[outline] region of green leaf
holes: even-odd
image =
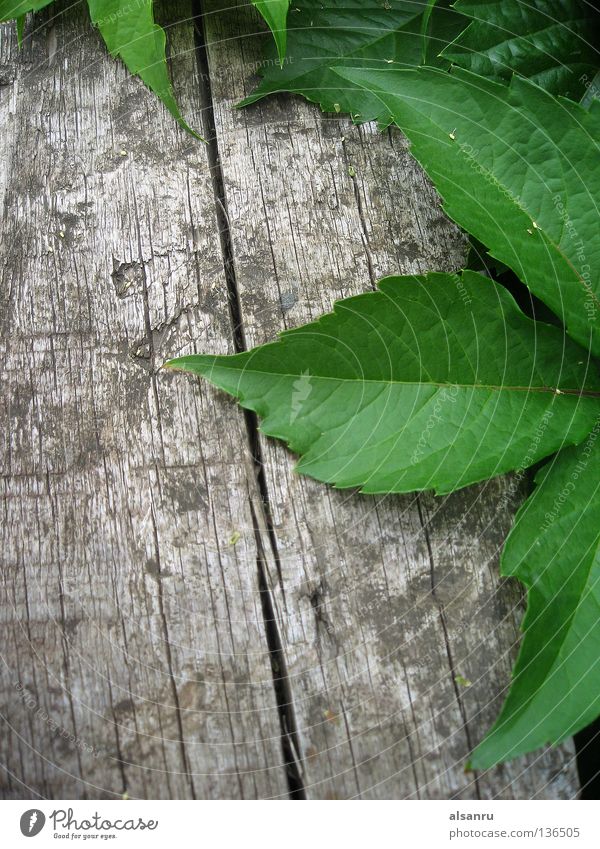
[[[260,70],[262,80],[258,87],[241,105],[248,105],[271,93],[285,91],[301,93],[308,99],[319,103],[324,110],[335,112],[354,112],[347,95],[347,88],[331,70],[334,66],[345,65],[380,68],[393,64],[416,66],[427,60],[431,65],[440,64],[437,55],[464,27],[464,17],[457,15],[440,3],[433,5],[430,0],[411,2],[369,0],[307,0],[298,7],[292,6],[289,15],[287,62],[283,69],[271,61]],[[428,28],[428,36],[424,39],[423,28]],[[450,64],[444,60],[442,65],[447,68]]]
[[[429,26],[434,8],[438,0],[427,0],[426,4],[421,16],[421,33],[423,37],[422,46],[421,64],[426,64],[429,47],[430,31],[429,33],[430,27]]]
[[[279,341],[233,356],[190,356],[170,361],[166,366],[200,374],[239,399],[243,407],[256,411],[263,419],[262,430],[268,435],[285,440],[301,457],[296,470],[339,487],[360,487],[366,493],[403,492],[435,488],[440,494],[535,462],[563,445],[583,440],[600,412],[600,383],[596,375],[587,375],[586,354],[556,328],[531,321],[518,308],[508,291],[483,276],[467,271],[461,275],[431,274],[424,277],[390,277],[380,282],[379,290],[337,302],[333,313],[303,327],[282,333]]]
[[[599,63],[599,54],[593,45],[597,12],[590,3],[571,0],[457,0],[454,6],[455,10],[473,19],[461,35],[442,52],[444,57],[466,69],[483,76],[508,80],[514,71],[553,93],[579,99],[584,90],[581,77],[592,77]]]
[[[424,9],[422,13],[422,19],[421,30],[422,34],[427,35],[432,14],[433,10],[437,3],[437,0],[426,0]]]
[[[132,73],[140,77],[144,82],[162,101],[181,126],[197,138],[201,138],[187,124],[181,114],[173,93],[166,62],[166,38],[164,30],[154,22],[152,0],[138,0],[134,3],[129,0],[87,0],[92,21],[98,28],[111,54],[120,57]]]
[[[278,53],[280,65],[282,66],[286,55],[287,33],[287,28],[286,24],[290,0],[251,0],[261,14],[273,33]]]
[[[19,48],[22,47],[25,28],[26,19],[26,15],[21,15],[16,19],[17,31],[17,39]]]
[[[516,75],[509,86],[494,83],[458,69],[450,74],[428,69],[378,71],[339,69],[335,71],[355,87],[347,94],[365,118],[378,118],[384,125],[394,121],[411,140],[411,152],[431,177],[444,201],[444,209],[451,218],[487,247],[492,256],[509,267],[563,321],[572,337],[600,356],[600,233],[597,222],[600,205],[600,104],[593,102],[589,111],[563,98],[557,99]],[[374,96],[379,100],[376,113],[363,114],[372,107]]]
[[[8,21],[21,18],[25,15],[30,12],[38,11],[49,5],[54,0],[0,0],[0,21]]]
[[[600,457],[600,419],[585,444],[563,451],[537,474],[535,492],[520,509],[503,554],[501,566],[502,575],[518,577],[529,589],[527,610],[523,625],[525,634],[513,675],[512,686],[496,724],[474,752],[471,766],[482,769],[550,743],[556,744],[575,733],[600,715]]]

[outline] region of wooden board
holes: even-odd
[[[108,56],[83,14],[66,14],[37,25],[18,58],[12,27],[3,28],[3,61],[14,70],[14,80],[0,91],[4,147],[2,178],[6,226],[3,232],[1,391],[8,404],[2,406],[2,715],[7,725],[1,737],[4,796],[189,798],[272,796],[287,792],[278,718],[258,588],[257,543],[251,532],[230,544],[235,531],[253,526],[251,504],[256,486],[243,423],[230,404],[207,389],[156,372],[163,359],[193,345],[232,350],[227,301],[206,149],[183,134],[148,92]],[[193,123],[202,119],[191,24],[173,29],[173,49],[184,110]]]
[[[18,54],[12,27],[3,27],[0,44],[0,193],[3,205],[0,367],[2,600],[0,613],[3,797],[263,798],[296,795],[311,798],[572,798],[578,790],[571,744],[476,775],[463,773],[464,760],[498,712],[516,650],[522,603],[517,587],[498,578],[498,552],[523,492],[506,478],[447,498],[368,498],[333,490],[292,474],[293,459],[282,446],[257,436],[256,423],[208,385],[158,370],[163,359],[195,350],[223,352],[258,343],[329,309],[334,299],[370,288],[383,273],[459,268],[464,240],[446,220],[399,132],[382,136],[323,116],[298,100],[281,98],[240,113],[232,108],[249,87],[259,57],[257,41],[239,36],[258,27],[246,8],[224,15],[213,2],[200,23],[208,47],[197,58],[189,3],[169,3],[171,61],[178,96],[192,125],[217,130],[206,147],[187,137],[145,89],[108,56],[84,18],[57,3],[30,23],[24,50]]]
[[[518,588],[498,578],[498,554],[523,492],[507,477],[444,499],[407,497],[372,498],[333,490],[293,474],[294,459],[279,444],[260,439],[276,546],[269,564],[302,752],[306,794],[319,798],[452,798],[570,797],[576,781],[572,746],[520,759],[480,775],[463,773],[465,758],[497,715],[515,655],[522,609]],[[278,330],[301,324],[330,309],[334,299],[364,291],[384,274],[458,269],[464,259],[465,241],[441,213],[439,202],[399,132],[380,134],[371,125],[358,129],[344,119],[321,116],[317,108],[284,95],[242,111],[233,108],[252,88],[261,46],[244,34],[256,31],[254,13],[240,0],[236,16],[218,12],[232,4],[215,0],[207,5],[205,19],[216,128],[245,338],[249,347],[273,338]],[[466,688],[455,679],[473,682]]]

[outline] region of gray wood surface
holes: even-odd
[[[0,791],[4,797],[266,798],[293,795],[317,798],[571,798],[579,789],[571,743],[477,774],[464,772],[465,759],[498,712],[515,656],[523,607],[518,587],[498,578],[498,554],[523,488],[504,478],[439,500],[429,496],[375,498],[335,491],[293,473],[293,459],[283,446],[258,435],[255,421],[209,385],[158,370],[165,358],[193,351],[225,352],[262,342],[327,310],[336,298],[366,290],[384,273],[456,269],[464,258],[464,239],[442,215],[435,194],[414,162],[400,133],[384,134],[324,117],[313,107],[285,96],[242,112],[232,107],[250,88],[260,55],[255,14],[243,5],[225,14],[215,1],[206,5],[197,44],[189,3],[169,3],[171,65],[183,112],[210,138],[207,147],[187,137],[141,85],[108,57],[82,12],[58,4],[35,18],[20,54],[12,28],[2,27],[0,45],[0,191],[3,203],[0,369],[2,599],[0,609],[1,682]]]

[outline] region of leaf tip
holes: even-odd
[[[17,39],[18,49],[21,50],[23,46],[25,24],[26,16],[23,14],[17,17],[16,22]]]

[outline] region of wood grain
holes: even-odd
[[[192,392],[188,384],[156,370],[165,357],[195,345],[232,350],[224,279],[206,149],[184,134],[148,92],[109,57],[84,17],[55,8],[57,17],[39,16],[18,58],[11,26],[2,30],[3,67],[13,68],[14,80],[0,90],[3,132],[2,185],[4,201],[1,377],[2,405],[2,715],[7,725],[1,739],[4,796],[189,798],[277,796],[287,792],[278,718],[258,588],[257,551],[250,505],[256,486],[243,421],[205,385]],[[186,114],[198,125],[202,117],[191,24],[174,27],[171,40],[177,81]],[[174,4],[182,16],[188,5]]]
[[[310,798],[571,798],[578,789],[571,743],[474,776],[463,772],[465,758],[498,712],[516,650],[523,603],[516,585],[498,579],[498,553],[524,488],[505,478],[449,497],[368,498],[336,491],[293,474],[293,459],[281,445],[258,436],[254,421],[208,385],[159,370],[164,358],[197,350],[222,353],[264,341],[329,309],[334,299],[368,289],[384,273],[459,268],[465,240],[442,214],[435,194],[410,156],[403,136],[326,118],[300,101],[282,97],[240,113],[232,107],[251,87],[260,44],[239,34],[256,31],[258,19],[242,4],[226,13],[212,2],[198,23],[207,47],[197,52],[189,2],[169,3],[171,65],[182,110],[193,126],[214,132],[207,147],[188,138],[149,93],[107,54],[81,12],[57,3],[30,22],[24,50],[18,54],[11,26],[0,33],[0,196],[3,203],[0,372],[2,598],[0,614],[3,797],[270,798],[293,794]]]

